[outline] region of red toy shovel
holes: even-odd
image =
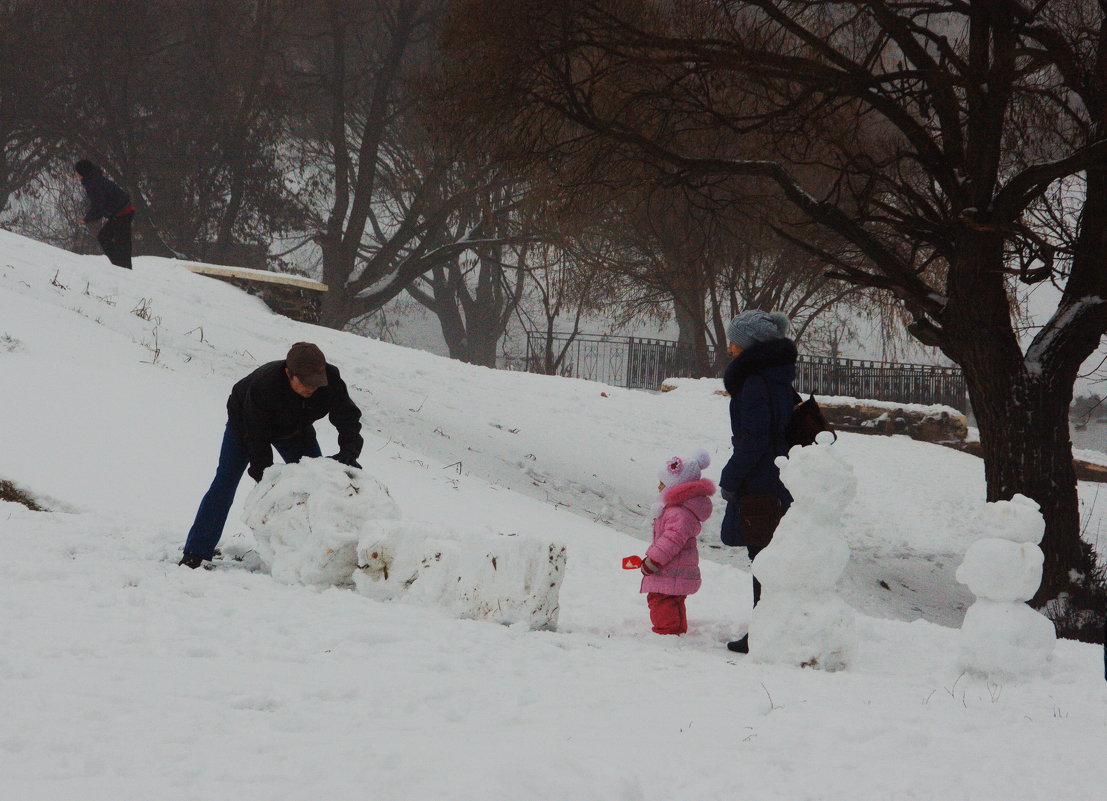
[[[633,570],[640,569],[642,565],[642,558],[636,555],[630,555],[632,556],[627,556],[622,559],[622,569],[627,570]]]

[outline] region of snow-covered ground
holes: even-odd
[[[728,454],[726,399],[704,392],[644,393],[558,378],[487,370],[281,318],[241,291],[159,259],[138,259],[132,273],[0,231],[0,478],[16,482],[53,511],[40,514],[0,502],[0,799],[730,799],[1099,799],[1107,735],[1107,687],[1099,648],[1061,640],[1047,674],[1004,684],[958,673],[956,627],[973,596],[952,577],[969,544],[986,533],[973,524],[984,496],[981,463],[972,456],[906,439],[842,435],[835,447],[856,473],[859,491],[843,518],[853,555],[839,594],[858,610],[856,661],[838,674],[755,663],[722,647],[747,627],[750,593],[744,553],[718,544],[718,510],[702,535],[704,588],[688,601],[690,634],[678,639],[651,635],[637,575],[619,570],[619,557],[644,551],[660,462],[699,446],[713,453],[712,479]],[[341,370],[364,414],[364,468],[387,485],[405,518],[441,525],[533,533],[569,549],[556,633],[454,618],[446,610],[367,598],[349,590],[289,586],[233,565],[198,572],[175,567],[180,546],[214,470],[230,384],[260,363],[282,357],[291,341],[314,340]],[[1089,537],[1104,551],[1103,501],[1092,484],[1081,488]],[[324,453],[336,451],[333,428],[319,424]],[[225,536],[237,532],[247,479]]]

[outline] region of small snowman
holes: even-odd
[[[856,495],[857,482],[852,468],[831,445],[832,433],[819,433],[815,446],[793,447],[788,458],[777,458],[781,478],[795,499],[793,504],[781,521],[769,546],[756,557],[751,569],[762,585],[762,597],[753,611],[749,631],[749,651],[753,660],[835,670],[847,667],[856,650],[855,611],[838,596],[835,587],[849,561],[850,549],[843,534],[842,514]]]
[[[1044,522],[1036,502],[1018,493],[1011,500],[988,503],[981,516],[982,527],[991,535],[972,543],[956,573],[957,580],[968,587],[978,598],[967,612],[961,629],[960,666],[967,671],[991,676],[1010,677],[1044,672],[1057,641],[1053,622],[1025,604],[1037,590],[1041,582],[1044,557],[1039,545],[1044,533]]]

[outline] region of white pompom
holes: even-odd
[[[692,457],[699,465],[701,469],[703,469],[709,466],[711,462],[710,456],[704,449],[697,449],[693,452]]]

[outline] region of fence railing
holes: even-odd
[[[671,341],[623,336],[556,333],[548,338],[545,332],[527,331],[526,371],[580,378],[631,388],[658,389],[666,378],[694,375],[693,352],[691,348]]]
[[[695,376],[695,362],[692,348],[672,341],[637,337],[556,333],[550,338],[544,332],[528,331],[525,364],[521,367],[527,371],[588,379],[617,386],[657,390],[666,378]],[[905,403],[944,404],[964,412],[968,411],[967,388],[960,368],[814,356],[804,356],[797,362],[796,389],[801,392]]]
[[[967,413],[969,409],[967,389],[961,368],[811,356],[803,356],[797,363],[796,387],[800,392],[904,403],[928,404],[943,404]]]

